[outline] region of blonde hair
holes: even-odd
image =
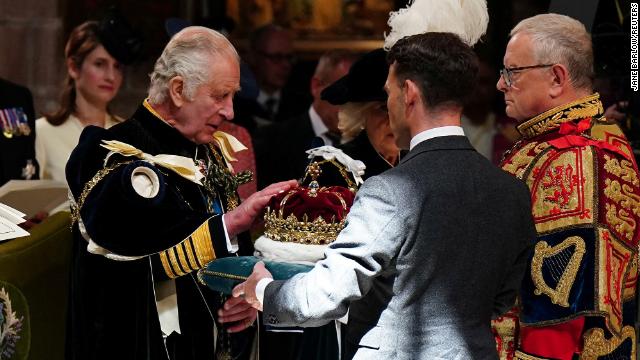
[[[591,90],[594,75],[593,66],[593,54],[591,37],[582,23],[568,16],[551,13],[534,16],[521,21],[512,29],[510,36],[514,36],[519,33],[523,33],[531,37],[535,60],[540,64],[562,64],[567,67],[571,83],[577,88]]]
[[[198,87],[210,81],[210,64],[212,56],[230,56],[239,61],[238,53],[226,37],[214,30],[204,27],[193,26],[184,29],[175,35],[169,42],[156,62],[153,71],[150,75],[149,99],[152,104],[160,104],[167,100],[169,81],[178,75],[184,79],[183,93],[187,99],[192,100]]]
[[[380,101],[371,101],[369,102],[349,102],[343,105],[340,105],[339,109],[338,118],[339,118],[338,127],[341,132],[343,141],[349,141],[355,138],[364,129],[366,120],[370,112]]]

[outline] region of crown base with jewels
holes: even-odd
[[[272,211],[268,207],[265,214],[265,235],[273,240],[284,242],[291,242],[303,244],[326,245],[332,243],[337,237],[339,233],[345,226],[345,220],[327,222],[320,216],[309,222],[306,213],[303,217],[302,221],[298,220],[292,213],[285,220],[282,210],[276,211]]]

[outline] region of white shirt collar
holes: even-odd
[[[426,130],[419,133],[412,138],[410,142],[410,150],[411,150],[420,143],[426,140],[431,139],[436,137],[451,136],[465,136],[463,129],[459,126],[443,126]]]
[[[327,132],[328,132],[328,128],[324,123],[319,115],[313,107],[314,106],[310,106],[309,108],[309,112],[308,113],[311,121],[311,125],[313,129],[315,135],[321,137]]]
[[[260,90],[258,96],[256,100],[260,105],[265,106],[265,103],[270,99],[274,99],[276,102],[276,104],[279,104],[281,96],[281,90],[279,90],[271,94],[268,94],[262,90]],[[274,110],[276,110],[278,106],[276,106]]]

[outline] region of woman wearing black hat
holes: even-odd
[[[354,159],[362,161],[366,166],[365,174],[361,177],[365,179],[378,174],[393,167],[398,163],[400,152],[395,143],[395,139],[389,125],[389,119],[386,105],[387,95],[383,88],[390,68],[386,60],[386,52],[382,49],[377,49],[366,54],[352,65],[348,74],[325,89],[322,94],[323,99],[335,105],[340,105],[338,126],[342,133],[342,139],[348,141],[337,147]]]
[[[76,145],[84,126],[92,125],[108,128],[123,120],[109,111],[108,105],[117,94],[122,83],[123,75],[122,64],[131,60],[132,47],[123,47],[123,43],[135,47],[136,44],[127,44],[126,32],[121,31],[125,25],[120,18],[108,17],[101,22],[88,21],[74,28],[65,46],[65,55],[67,71],[58,111],[36,120],[36,157],[40,167],[40,177],[61,181],[65,181],[65,166],[71,152]]]

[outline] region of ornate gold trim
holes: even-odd
[[[173,250],[173,248],[170,249],[165,252],[168,254],[168,258],[171,265],[177,276],[182,276],[187,274],[187,273],[183,271],[178,263],[178,260],[176,254]]]
[[[625,237],[630,242],[633,238],[634,230],[636,227],[636,222],[629,212],[622,208],[618,209],[616,204],[605,203],[605,209],[606,211],[605,216],[608,223],[613,227],[615,231]]]
[[[584,341],[584,348],[581,356],[581,360],[597,360],[599,357],[611,354],[614,351],[627,339],[631,339],[632,347],[630,359],[636,359],[636,348],[635,329],[631,326],[625,326],[620,337],[614,335],[609,339],[605,339],[605,337],[603,329],[597,328],[591,329],[586,332],[583,337]]]
[[[187,260],[182,244],[183,246],[184,240],[174,247],[174,248],[181,266],[186,272],[190,272],[198,269],[196,268],[198,267],[192,268]]]
[[[94,187],[102,180],[112,171],[123,165],[130,163],[131,161],[121,162],[104,168],[100,170],[84,185],[83,190],[75,204],[71,204],[71,226],[73,226],[75,222],[79,220],[80,216],[80,212],[83,206],[86,199]]]
[[[331,163],[336,167],[340,174],[347,184],[348,188],[355,192],[358,187],[356,183],[352,180],[350,174],[346,169],[344,165],[333,158],[318,161],[314,161],[308,165],[304,175],[301,181],[303,184],[307,179],[307,177],[312,177],[312,173],[315,171],[319,171],[316,176],[317,177],[321,174],[320,165],[327,163]]]
[[[193,252],[189,242],[182,241],[184,242],[180,243],[184,246],[189,263],[191,266],[191,268],[195,270],[200,268],[197,263],[196,260],[195,255]]]
[[[163,251],[159,253],[161,262],[167,276],[172,279],[177,277],[177,276],[173,271],[170,266],[166,251]]]
[[[536,244],[531,266],[531,276],[536,288],[534,291],[535,295],[546,294],[553,303],[565,307],[569,306],[568,299],[582,259],[586,250],[586,246],[584,241],[581,237],[575,236],[570,236],[561,243],[552,247],[546,241],[541,241]],[[543,277],[542,272],[543,263],[545,259],[555,255],[572,245],[576,247],[570,259],[555,288],[548,286]]]
[[[514,355],[514,360],[548,360],[548,358],[540,357],[524,353],[525,352],[519,351],[517,350]]]
[[[595,171],[597,158],[593,154],[592,148],[582,147],[559,151],[552,148],[545,152],[530,165],[524,178],[531,192],[532,204],[532,212],[537,232],[541,234],[574,225],[588,224],[593,225],[598,219],[597,205],[598,197],[597,184],[592,179],[597,179]]]
[[[194,231],[190,237],[197,256],[198,260],[203,266],[207,263],[215,259],[216,255],[212,243],[208,220],[206,220],[203,224]]]
[[[604,154],[604,158],[605,162],[604,167],[607,173],[612,174],[620,178],[625,181],[630,183],[635,186],[640,186],[640,182],[637,174],[631,162],[627,160],[623,159],[619,159],[613,158],[607,154]]]
[[[219,277],[229,279],[236,280],[245,281],[249,278],[247,277],[241,276],[227,273],[217,272],[204,269],[200,271],[201,274]]]
[[[160,114],[154,109],[153,108],[149,101],[149,98],[145,98],[143,102],[143,106],[152,114],[160,120],[166,123],[166,122]]]
[[[293,242],[304,244],[324,245],[333,242],[339,233],[345,227],[345,220],[338,222],[327,222],[321,217],[316,218],[315,220],[310,222],[306,214],[300,222],[292,213],[284,220],[282,210],[277,211],[271,211],[268,207],[265,216],[265,235],[274,241]]]
[[[546,111],[529,120],[524,122],[517,126],[518,131],[526,140],[534,137],[551,131],[558,128],[562,123],[584,118],[601,116],[604,112],[603,106],[599,99],[599,94],[596,93],[567,104],[561,105]]]

